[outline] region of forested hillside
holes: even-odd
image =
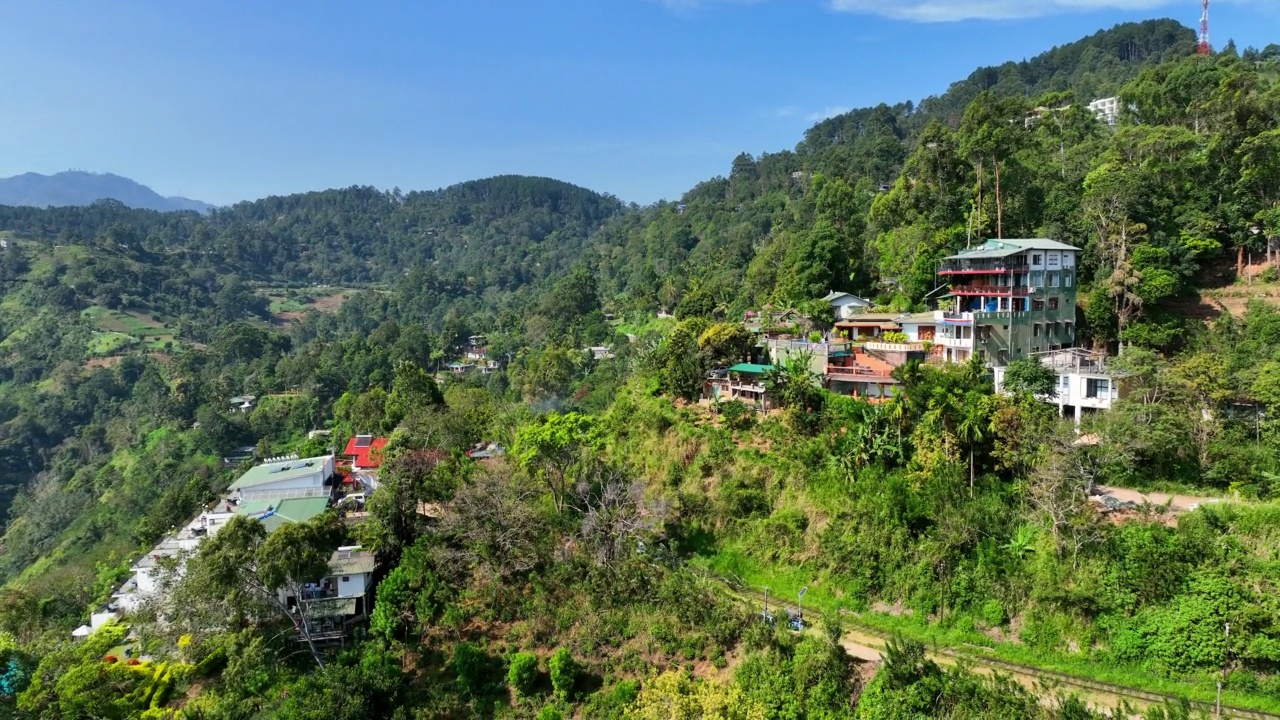
[[[1137,707],[1150,719],[1192,717],[1181,699],[1210,702],[1222,677],[1226,705],[1280,714],[1280,611],[1276,582],[1280,439],[1280,313],[1266,301],[1280,225],[1280,47],[1195,57],[1192,32],[1167,20],[1121,26],[1024,62],[979,70],[935,99],[856,111],[815,125],[793,151],[734,159],[728,176],[702,182],[677,201],[643,208],[553,180],[506,176],[421,193],[352,188],[265,199],[201,214],[132,210],[110,201],[79,208],[0,208],[0,479],[6,513],[0,549],[0,715],[28,718],[765,718],[1119,718],[1124,687],[1164,692],[1172,703]],[[1081,325],[1090,341],[1119,351],[1127,395],[1077,428],[1040,400],[1057,377],[1035,363],[1020,366],[999,396],[982,365],[903,366],[900,392],[879,405],[827,393],[800,362],[781,365],[764,378],[780,408],[759,416],[740,403],[697,404],[707,370],[740,360],[754,341],[740,323],[742,311],[768,303],[804,305],[837,288],[901,311],[926,307],[939,257],[989,237],[1048,236],[1084,248]],[[251,464],[227,456],[324,455],[360,433],[389,438],[365,515],[334,512],[276,530],[239,516],[163,577],[165,591],[126,621],[74,641],[69,632],[107,604],[145,551],[212,502]],[[280,605],[279,590],[317,579],[335,548],[358,544],[377,554],[370,617],[341,647],[314,649],[304,620]],[[1042,693],[979,669],[996,660],[1064,673],[1123,685],[1103,702],[1065,687]],[[1195,510],[1150,506],[1106,514],[1087,498],[1098,484],[1211,495]],[[1207,282],[1235,275],[1238,264],[1248,309],[1207,324],[1182,312]],[[453,375],[442,371],[481,333],[495,372]],[[1118,93],[1118,125],[1102,123],[1085,104]],[[480,462],[466,453],[481,441],[501,443],[507,454]],[[961,653],[978,667],[939,665],[942,652]],[[759,588],[767,587],[775,623],[764,622]],[[791,630],[785,608],[803,605],[805,621]]]

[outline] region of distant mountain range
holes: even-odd
[[[105,199],[113,199],[133,208],[163,211],[192,210],[205,213],[214,207],[206,203],[182,197],[163,197],[148,187],[130,179],[109,173],[94,173],[79,171],[66,171],[49,176],[36,173],[29,173],[0,179],[0,205],[45,207],[50,206],[83,206]]]

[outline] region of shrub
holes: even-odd
[[[577,674],[577,664],[567,648],[561,647],[551,657],[548,664],[551,682],[556,696],[566,701],[572,696]]]
[[[485,667],[487,658],[482,650],[467,642],[459,643],[455,651],[453,661],[453,667],[460,689],[466,694],[474,696],[481,694],[485,681]]]
[[[547,705],[542,708],[538,715],[538,720],[563,720],[563,714],[555,705]]]
[[[518,695],[526,697],[532,695],[537,679],[537,659],[534,654],[526,652],[520,652],[512,656],[508,672],[508,682],[510,686]]]
[[[1003,624],[1006,618],[1005,610],[1001,602],[995,599],[991,599],[982,604],[980,611],[980,615],[983,621],[990,627],[995,627]]]
[[[734,400],[719,403],[718,409],[726,427],[735,430],[744,430],[750,428],[754,418],[751,411],[744,402]]]

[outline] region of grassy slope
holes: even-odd
[[[621,391],[626,396],[613,411],[627,418],[628,432],[612,447],[617,456],[627,458],[645,477],[650,488],[666,487],[666,493],[677,492],[691,505],[703,502],[715,503],[718,484],[745,472],[764,477],[775,510],[771,518],[742,521],[735,536],[720,533],[724,528],[708,528],[700,536],[685,539],[686,549],[694,552],[691,564],[735,586],[750,589],[769,588],[772,607],[795,607],[800,588],[808,587],[802,604],[811,618],[810,610],[840,614],[869,629],[890,633],[896,632],[933,644],[971,652],[974,645],[990,648],[996,658],[1088,679],[1208,702],[1214,701],[1216,677],[1182,677],[1174,679],[1139,668],[1099,663],[1084,654],[1034,651],[1017,640],[998,642],[977,629],[971,617],[945,628],[923,619],[865,610],[866,599],[852,596],[831,580],[779,559],[761,561],[760,556],[786,557],[783,553],[760,550],[795,542],[782,535],[770,521],[791,512],[803,513],[811,531],[822,527],[840,504],[840,488],[816,486],[809,480],[800,480],[801,468],[776,453],[765,450],[757,432],[731,434],[714,426],[697,409],[678,409],[663,398],[651,397],[645,389],[632,386]],[[1232,706],[1280,713],[1280,700],[1261,695],[1224,690],[1223,701]]]

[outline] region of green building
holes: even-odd
[[[965,362],[975,353],[985,362],[998,366],[1032,354],[1073,347],[1075,339],[1076,303],[1076,277],[1079,248],[1050,239],[989,239],[981,245],[944,258],[937,274],[950,284],[955,303],[952,310],[943,312],[935,343],[943,346],[943,360]]]

